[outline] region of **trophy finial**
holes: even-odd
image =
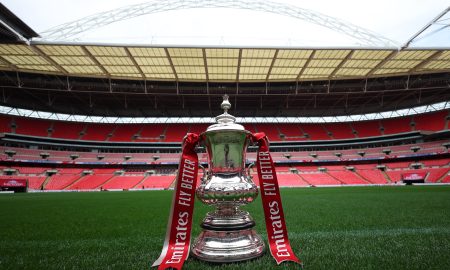
[[[227,112],[231,107],[231,103],[229,101],[229,96],[225,94],[223,97],[223,102],[221,104],[221,108],[223,109],[225,114],[227,114]]]
[[[224,111],[224,113],[220,115],[215,118],[217,123],[226,124],[234,123],[236,119],[235,117],[229,114],[228,115],[228,111],[231,107],[231,103],[229,101],[229,96],[225,94],[223,97],[223,102],[221,103],[221,107]]]

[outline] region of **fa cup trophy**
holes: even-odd
[[[235,117],[227,113],[231,106],[227,95],[220,106],[225,112],[216,117],[216,124],[210,125],[200,137],[206,147],[208,155],[208,168],[204,173],[199,186],[196,191],[197,198],[204,204],[215,206],[215,210],[208,213],[201,224],[203,230],[193,243],[190,253],[200,260],[212,262],[232,262],[252,259],[260,256],[264,253],[265,245],[260,235],[253,229],[255,222],[247,211],[239,210],[240,206],[253,202],[258,195],[258,190],[245,166],[245,154],[247,147],[251,141],[251,133],[241,125],[235,123]]]
[[[201,260],[218,263],[236,262],[252,259],[260,256],[264,253],[265,245],[260,235],[254,230],[255,222],[247,211],[240,210],[240,206],[253,202],[258,195],[258,188],[252,181],[250,174],[245,166],[245,158],[246,150],[250,142],[256,142],[258,146],[256,166],[260,181],[261,199],[265,217],[268,245],[271,254],[278,264],[284,261],[300,262],[293,252],[289,242],[277,177],[273,161],[269,151],[269,141],[263,132],[252,134],[241,125],[235,123],[235,118],[227,112],[231,106],[226,95],[221,105],[224,113],[216,117],[216,123],[208,127],[206,131],[200,134],[188,133],[183,140],[182,150],[166,235],[161,255],[153,264],[160,270],[169,268],[180,270],[190,254]],[[195,194],[201,202],[215,207],[215,210],[208,213],[201,223],[202,231],[190,247],[193,210],[194,210]],[[199,163],[195,149],[201,143],[206,147],[208,154],[208,168],[204,170],[200,185],[196,188]]]

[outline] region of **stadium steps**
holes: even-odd
[[[136,141],[136,138],[140,138],[141,133],[145,126],[146,125],[142,125],[136,134],[135,135],[137,136],[133,136],[131,140],[131,141],[135,142],[133,141]]]
[[[300,126],[302,125],[298,125],[298,127],[301,132],[301,137],[304,138],[305,138],[305,134],[304,136],[305,132],[304,129]],[[307,140],[310,140],[310,138],[307,138]]]
[[[339,179],[332,175],[327,172],[324,173],[326,174],[337,181],[343,185],[346,185],[346,183],[345,183]]]
[[[47,137],[52,137],[52,135],[54,128],[54,122],[51,122],[49,128],[48,127],[48,132]]]
[[[363,176],[357,171],[355,171],[354,174],[361,178],[363,180],[369,183],[370,184],[374,184],[373,182]]]
[[[449,112],[445,120],[445,129],[449,129],[450,114],[450,109]]]
[[[302,181],[306,183],[310,186],[312,186],[312,184],[301,176],[301,174],[296,174],[301,180]]]
[[[40,187],[41,190],[44,190],[47,184],[50,180],[51,176],[47,176],[46,178]]]
[[[352,172],[352,173],[362,180],[366,182],[368,184],[373,184],[372,182],[368,180],[363,177],[358,173],[355,171]]]
[[[130,188],[130,189],[134,189],[138,186],[144,183],[150,176],[151,175],[148,175],[146,176],[140,181],[135,185]]]
[[[161,135],[163,135],[163,137],[166,138],[162,141],[166,141],[167,136],[166,135],[168,127],[168,126],[167,124],[164,128],[164,129]]]
[[[82,140],[83,137],[86,133],[88,126],[89,125],[85,124],[81,132],[80,133],[78,140]]]
[[[440,177],[437,179],[436,183],[442,183],[442,182],[447,176],[449,172],[448,172],[446,173],[445,173]]]
[[[178,172],[177,172],[172,182],[169,186],[168,188],[170,189],[175,187],[178,174]]]
[[[331,138],[332,140],[336,139],[334,137],[333,131],[332,133],[329,129],[327,129],[326,125],[324,125],[320,124],[320,125],[327,134],[329,138]]]
[[[80,178],[78,178],[74,181],[65,187],[61,189],[63,190],[67,190],[68,189],[77,183],[84,178],[84,175],[81,175],[80,173],[79,177]]]
[[[386,171],[381,171],[382,174],[385,178],[387,182],[388,183],[392,183],[392,181],[388,174],[387,175]]]
[[[94,189],[98,189],[104,185],[112,180],[117,175],[112,174],[110,178],[109,178],[105,181],[99,185],[94,188]]]
[[[106,141],[110,141],[111,138],[115,136],[114,135],[116,131],[118,128],[117,124],[113,129],[110,134],[109,133],[105,140]],[[112,136],[109,136],[110,135]]]
[[[349,122],[349,125],[353,133],[355,138],[359,138],[359,135],[357,131],[353,126],[351,122]]]

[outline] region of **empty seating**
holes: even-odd
[[[384,184],[388,183],[387,179],[386,178],[380,170],[376,169],[373,169],[369,170],[358,170],[357,173],[364,179],[371,183],[376,184]]]
[[[16,129],[15,129],[17,134],[22,134],[34,136],[47,137],[48,135],[48,130],[50,127],[50,121],[29,118],[21,117],[16,117],[15,120]]]
[[[161,124],[159,125],[143,125],[138,138],[137,137],[136,141],[144,141],[142,142],[149,141],[160,141],[161,139],[160,135],[164,135],[165,129],[166,129],[166,125]]]
[[[349,123],[329,123],[325,125],[324,124],[325,129],[331,132],[331,136],[335,139],[348,139],[355,138],[352,128]]]
[[[300,173],[299,176],[308,183],[312,185],[341,185],[342,183],[337,180],[329,175],[325,173]]]
[[[55,174],[50,177],[50,178],[45,187],[46,190],[61,190],[67,187],[82,176],[78,175],[80,174]]]
[[[284,187],[293,187],[304,186],[308,186],[308,183],[304,181],[296,174],[292,174],[288,173],[289,174],[277,174],[277,177],[279,186]]]
[[[115,176],[102,185],[103,190],[104,189],[128,189],[132,188],[140,182],[144,177],[143,175],[137,176],[129,176],[125,175],[123,176]]]
[[[327,173],[331,176],[337,179],[343,183],[346,184],[368,184],[368,182],[362,179],[362,178],[350,171],[346,171],[342,170],[344,171],[328,171]]]
[[[83,140],[104,141],[106,140],[113,131],[115,127],[115,125],[105,124],[89,124],[84,132],[86,133],[81,137]]]
[[[437,131],[444,130],[445,128],[445,124],[446,120],[445,120],[448,114],[448,110],[445,110],[441,111],[424,114],[414,116],[415,128],[416,130],[431,131]]]
[[[41,189],[42,184],[43,184],[47,177],[45,176],[28,176],[24,178],[28,180],[28,188],[33,189]]]
[[[331,139],[328,135],[326,131],[322,126],[321,124],[300,124],[300,126],[302,129],[308,136],[311,140],[327,140]]]
[[[11,133],[11,117],[6,115],[4,116],[0,115],[0,132],[5,133]]]
[[[41,167],[18,167],[18,170],[20,174],[42,174],[49,168]]]
[[[269,139],[269,140],[274,141],[279,141],[280,139],[280,134],[276,125],[277,124],[255,124],[255,129],[256,127],[257,132],[264,132]]]
[[[402,118],[384,119],[381,121],[384,129],[384,133],[385,135],[403,133],[412,131],[410,124],[411,122],[411,118],[409,117],[404,117]]]
[[[147,177],[144,181],[136,186],[134,187],[137,189],[143,189],[162,188],[167,189],[172,183],[175,179],[175,175],[154,175]]]
[[[287,140],[292,140],[290,141],[299,140],[304,140],[306,139],[299,126],[299,124],[279,124],[278,126],[281,133],[282,134],[284,135],[286,141]]]
[[[350,123],[357,133],[356,135],[361,138],[364,137],[371,137],[380,136],[382,135],[380,131],[380,124],[378,120],[374,120],[372,121],[368,121],[354,122]]]
[[[111,139],[110,137],[109,141],[121,141],[125,142],[134,141],[135,137],[134,136],[138,134],[142,127],[142,125],[134,124],[120,124],[122,125],[117,125],[117,126],[113,133]]]
[[[75,122],[71,122],[55,121],[53,125],[52,130],[51,137],[56,138],[67,139],[76,140],[80,138],[80,134],[84,129],[86,125],[87,124]]]
[[[74,184],[69,187],[68,188],[68,189],[73,190],[88,190],[99,189],[102,184],[113,177],[114,176],[110,173],[106,174],[100,174],[88,175],[84,176],[78,181]]]
[[[168,142],[181,142],[182,140],[189,130],[189,124],[168,124],[166,130],[165,137],[165,141]]]
[[[179,142],[188,131],[199,133],[203,132],[211,124],[115,124],[85,123],[65,121],[46,120],[6,115],[0,115],[0,131],[9,133],[14,131],[18,134],[47,137],[75,140],[79,139],[83,140],[106,141],[133,141],[134,137],[138,141],[156,141]],[[305,132],[311,140],[348,139],[358,137],[369,137],[409,132],[413,130],[430,131],[438,131],[446,129],[446,118],[448,114],[448,110],[389,119],[340,123],[313,123],[285,124],[281,123],[273,124],[244,124],[245,128],[253,133],[257,131],[266,133],[272,141],[285,140],[305,140]],[[15,123],[15,130],[10,126]],[[414,128],[411,127],[411,122],[415,124]],[[285,135],[282,139],[279,134]],[[159,136],[165,135],[165,139]],[[379,131],[382,126],[383,132]]]

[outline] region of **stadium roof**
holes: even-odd
[[[390,47],[368,45],[364,47],[290,47],[253,46],[159,45],[118,44],[91,42],[74,42],[32,39],[13,21],[3,20],[4,24],[16,32],[19,42],[0,41],[0,84],[2,91],[0,104],[8,108],[37,112],[41,115],[55,113],[88,117],[169,118],[198,117],[202,119],[219,114],[220,95],[227,94],[233,99],[233,111],[236,116],[269,119],[300,119],[304,117],[337,117],[352,115],[365,115],[389,111],[406,110],[419,106],[436,109],[435,104],[450,100],[450,47],[407,47],[431,24],[443,22],[439,18],[448,13],[446,9],[402,46]],[[122,9],[84,18],[69,24],[76,30],[77,23],[85,21],[93,24],[86,28],[97,27],[99,17],[107,23],[114,22],[110,15],[117,13],[126,17],[133,16],[136,5]],[[151,9],[141,13],[153,12],[155,7],[149,3],[145,3]],[[338,30],[345,25],[335,20]],[[357,26],[350,34],[360,33]],[[302,14],[316,14],[301,9]],[[328,22],[327,16],[319,15],[321,19]],[[290,11],[284,5],[279,11]],[[230,0],[224,0],[220,3],[235,3]],[[179,0],[172,0],[171,4],[178,4]],[[67,27],[57,27],[56,32]]]
[[[233,48],[207,47],[165,47],[75,44],[63,44],[32,42],[29,46],[21,44],[0,44],[0,69],[10,71],[37,72],[39,73],[106,78],[148,80],[159,81],[242,82],[303,81],[365,78],[430,73],[450,72],[450,49],[422,48],[406,49],[402,50],[381,48]]]

